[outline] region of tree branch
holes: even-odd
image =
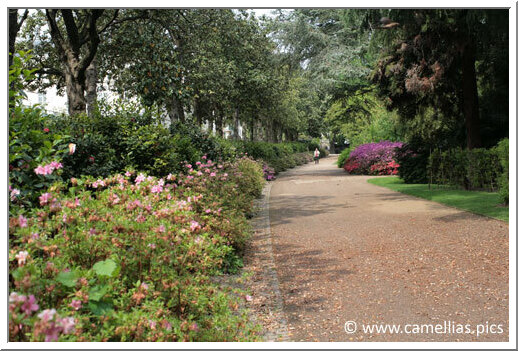
[[[33,73],[40,75],[51,75],[63,77],[65,76],[63,72],[64,71],[59,70],[55,68],[42,68],[37,70]]]
[[[29,12],[28,8],[24,13],[19,23],[18,24],[18,31],[20,30],[24,22],[27,19]]]
[[[118,15],[119,11],[119,9],[116,9],[114,13],[114,15],[112,19],[98,32],[98,34],[102,34],[109,26],[113,24]]]
[[[56,21],[56,16],[57,10],[47,9],[46,12],[46,16],[50,29],[51,37],[54,42],[57,49],[60,55],[64,55],[65,54],[65,50],[63,38]]]
[[[61,11],[65,25],[67,33],[68,41],[71,45],[72,49],[77,56],[79,55],[81,45],[80,44],[79,32],[73,16],[72,10],[68,9],[62,9]]]
[[[96,55],[98,46],[100,41],[96,26],[97,21],[104,11],[105,10],[92,10],[88,25],[88,31],[89,43],[88,48],[85,54],[79,63],[78,70],[78,75],[84,75],[87,68],[90,64]]]

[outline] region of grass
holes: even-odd
[[[498,194],[496,193],[477,191],[471,191],[443,188],[434,188],[433,185],[430,191],[427,184],[406,184],[398,177],[381,177],[368,180],[369,183],[380,186],[409,195],[440,203],[449,206],[504,221],[509,221],[509,212],[508,207],[501,206]]]

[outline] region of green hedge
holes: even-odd
[[[499,161],[502,168],[502,171],[498,178],[499,193],[501,201],[505,204],[509,204],[509,139],[505,138],[507,139],[502,139],[494,149],[498,156]]]
[[[236,141],[231,141],[230,143],[235,147],[238,154],[246,154],[256,159],[261,159],[274,169],[276,174],[283,171],[308,162],[311,161],[314,149],[318,147],[322,157],[326,157],[328,154],[326,150],[320,147],[315,141],[301,142],[270,143],[266,142]]]
[[[428,161],[428,166],[427,170],[430,183],[457,187],[461,187],[467,190],[477,190],[496,191],[498,188],[498,179],[502,173],[502,169],[497,148],[487,149],[474,149],[470,150],[458,148],[444,150],[446,151],[436,150],[432,151]]]

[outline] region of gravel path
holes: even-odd
[[[508,224],[405,195],[366,183],[370,176],[349,176],[335,166],[336,156],[320,160],[320,165],[308,164],[284,173],[272,185],[269,203],[274,262],[284,305],[283,315],[287,320],[288,338],[293,341],[508,341],[508,261]],[[367,333],[362,330],[362,324],[399,324],[414,333]],[[416,333],[415,325],[432,325],[443,324],[443,328],[436,327],[436,332]],[[358,332],[348,334],[344,330],[345,321],[355,321]],[[467,326],[476,333],[461,333]],[[494,334],[488,332],[493,323]],[[480,335],[476,335],[477,325]]]

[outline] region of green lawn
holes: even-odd
[[[478,191],[471,191],[441,188],[435,188],[433,187],[430,191],[427,184],[405,184],[402,179],[395,177],[381,177],[368,180],[369,183],[388,188],[395,191],[429,200],[471,212],[509,222],[509,214],[508,207],[499,206],[499,198],[497,193],[484,192]]]

